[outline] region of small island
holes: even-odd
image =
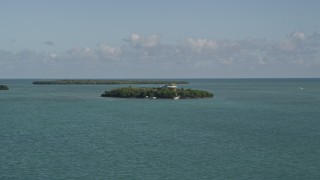
[[[185,99],[206,98],[211,98],[215,95],[214,94],[206,91],[200,90],[194,90],[190,89],[178,88],[177,89],[175,85],[166,85],[158,88],[142,87],[125,87],[114,89],[109,91],[105,91],[101,96],[102,97],[108,97],[129,98],[149,98],[154,99],[158,98],[173,99]]]
[[[100,85],[107,85],[126,84],[173,84],[171,83],[178,84],[189,84],[189,82],[185,81],[180,81],[160,80],[118,80],[98,79],[67,79],[63,80],[46,80],[34,81],[33,84],[38,85],[56,85],[54,84],[61,85],[75,84],[79,85],[81,84]]]
[[[0,85],[0,90],[9,90],[8,86],[4,85]]]

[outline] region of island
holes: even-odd
[[[0,90],[9,90],[8,86],[4,85],[0,85]]]
[[[77,84],[81,84],[100,85],[107,85],[126,84],[188,84],[190,83],[186,81],[162,80],[124,80],[118,79],[120,80],[96,79],[66,79],[64,80],[43,80],[33,81],[33,84],[38,85],[52,85],[56,84],[60,85]]]
[[[215,95],[214,94],[210,92],[201,90],[196,90],[190,89],[178,88],[177,89],[175,85],[167,85],[156,88],[152,87],[123,87],[104,92],[101,96],[102,97],[107,97],[128,98],[149,98],[154,99],[158,98],[173,99],[185,99],[206,98],[211,98]]]

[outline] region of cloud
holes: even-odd
[[[45,41],[44,44],[50,46],[54,46],[55,44],[51,41]]]
[[[99,49],[97,50],[103,58],[108,58],[106,59],[113,57],[113,58],[117,56],[121,55],[121,49],[116,47],[113,47],[109,45],[105,44],[100,44],[99,47]]]
[[[107,44],[101,44],[96,47],[91,48],[89,47],[81,47],[77,46],[64,52],[60,53],[60,55],[55,55],[62,59],[71,61],[75,63],[85,62],[86,63],[98,62],[107,61],[105,62],[117,60],[121,55],[121,49],[118,47],[114,47]]]
[[[196,52],[200,53],[204,50],[214,50],[218,49],[220,45],[219,44],[218,42],[214,40],[203,39],[197,38],[199,39],[188,38],[186,41],[186,45],[189,46],[190,46],[190,48]]]
[[[130,37],[130,38],[124,40],[130,43],[132,47],[139,48],[149,48],[157,46],[160,42],[160,38],[159,36],[154,34],[149,36],[143,36],[136,33],[132,33]]]
[[[306,39],[305,38],[305,33],[304,32],[296,31],[294,32],[292,32],[289,37],[290,38],[302,40]]]
[[[63,52],[38,52],[25,49],[17,52],[13,52],[0,50],[0,75],[4,76],[16,72],[28,74],[41,70],[45,74],[50,75],[45,71],[52,72],[59,71],[63,75],[70,73],[76,75],[83,75],[82,71],[86,72],[89,76],[91,74],[104,76],[106,74],[115,76],[128,77],[203,77],[249,77],[304,76],[320,76],[320,33],[314,33],[309,35],[302,32],[293,32],[281,40],[273,41],[262,39],[227,40],[189,37],[176,44],[162,44],[158,35],[143,36],[134,32],[124,43],[117,47],[106,43],[101,44],[94,47],[75,47]],[[8,71],[12,68],[12,72]]]

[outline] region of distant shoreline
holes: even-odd
[[[32,84],[39,85],[66,85],[71,84],[69,85],[76,84],[81,84],[100,85],[107,85],[126,84],[189,84],[189,82],[188,81],[184,81],[164,80],[111,80],[93,79],[70,79],[66,80],[43,80],[33,81]]]

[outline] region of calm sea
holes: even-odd
[[[32,80],[0,80],[0,84],[5,84],[10,87],[10,91],[0,91],[0,179],[196,179],[320,179],[320,79],[197,79],[182,87],[207,90],[215,93],[215,97],[211,99],[181,100],[162,100],[101,98],[99,94],[118,86],[112,85],[32,85]]]

